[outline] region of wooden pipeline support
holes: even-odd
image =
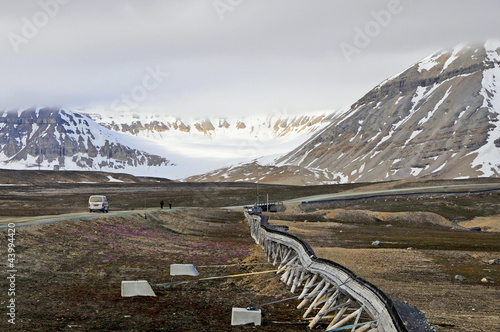
[[[272,228],[267,224],[262,226],[259,216],[251,215],[245,212],[246,217],[249,223],[251,235],[257,243],[263,247],[269,262],[278,267],[278,274],[282,274],[280,279],[290,287],[292,293],[300,291],[298,299],[302,300],[296,309],[305,309],[303,319],[310,319],[309,328],[315,328],[320,322],[328,320],[327,330],[347,327],[352,331],[390,331],[407,332],[408,330],[398,314],[395,310],[391,300],[382,292],[344,267],[330,261],[317,258],[311,248],[303,241],[285,232]]]

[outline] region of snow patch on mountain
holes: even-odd
[[[331,173],[339,173],[339,179],[350,182],[390,180],[417,177],[440,177],[457,178],[500,175],[500,124],[499,85],[500,42],[488,42],[484,45],[471,45],[461,44],[451,49],[435,52],[399,74],[384,81],[366,94],[327,128],[304,144],[278,159],[281,165],[291,165],[308,168],[323,169]]]
[[[488,131],[488,138],[486,144],[481,147],[477,152],[477,156],[472,163],[472,167],[478,167],[483,172],[484,176],[500,176],[500,125],[498,124],[500,119],[500,42],[487,42],[485,45],[487,56],[486,62],[495,62],[494,68],[486,70],[483,75],[481,95],[484,99],[482,107],[490,109],[492,118],[496,119],[496,121],[491,121],[491,127]]]
[[[459,58],[459,53],[464,52],[462,51],[469,48],[469,46],[467,44],[463,43],[454,47],[449,58],[448,58],[444,64],[442,69],[441,72],[444,72],[448,67],[451,64],[457,59]]]
[[[450,95],[452,88],[452,86],[450,86],[443,97],[442,98],[435,106],[433,110],[430,112],[423,118],[418,122],[419,127],[420,126],[428,121],[435,113],[443,103],[448,97]],[[414,137],[413,134],[412,137]]]
[[[438,61],[438,59],[443,55],[447,53],[447,51],[441,51],[433,54],[423,59],[418,63],[418,67],[417,70],[421,73],[424,71],[429,71],[433,68],[437,66],[442,62]]]
[[[182,118],[135,112],[123,113],[104,112],[96,109],[83,111],[103,126],[131,137],[139,137],[150,141],[168,152],[168,156],[175,155],[175,160],[194,160],[194,163],[175,162],[183,167],[178,168],[174,178],[178,179],[207,172],[235,164],[248,162],[266,156],[276,157],[285,153],[308,140],[313,134],[327,126],[331,121],[327,118],[331,112],[313,112],[301,115],[293,115],[284,113],[271,115],[252,115],[244,117],[228,118],[209,117],[205,118]]]

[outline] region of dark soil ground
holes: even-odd
[[[473,232],[449,222],[436,214],[433,221],[432,214],[399,213],[381,213],[376,215],[386,218],[370,219],[359,210],[319,210],[314,212],[276,214],[271,217],[270,223],[289,226],[289,232],[310,244],[318,257],[329,259],[347,267],[358,275],[377,286],[393,299],[410,304],[425,313],[428,320],[440,331],[500,331],[500,265],[489,265],[490,260],[500,260],[500,232]],[[455,279],[456,275],[464,276],[464,280]],[[482,282],[482,278],[491,278],[486,282]],[[380,241],[380,245],[372,245],[376,241]]]
[[[16,228],[16,274],[15,285],[16,314],[15,325],[9,324],[4,310],[3,318],[0,322],[0,330],[20,331],[248,331],[255,327],[231,327],[231,307],[261,307],[265,313],[265,321],[259,330],[268,331],[303,330],[303,324],[289,325],[300,320],[289,302],[265,305],[279,300],[289,294],[285,285],[281,284],[274,273],[196,282],[162,287],[152,286],[157,297],[140,297],[122,298],[120,292],[121,280],[146,280],[150,283],[158,284],[197,279],[193,277],[169,276],[169,264],[179,263],[194,264],[200,274],[199,278],[240,274],[274,269],[250,237],[242,213],[203,209],[150,213],[147,220],[140,214],[119,218],[100,215],[90,221],[60,222],[52,225],[21,227]],[[5,294],[8,287],[3,277],[0,286]],[[7,249],[7,241],[2,237],[0,246]],[[1,306],[5,308],[8,303],[4,294]]]
[[[148,179],[112,174],[112,178],[127,182],[109,182],[109,173],[92,176],[90,172],[77,172],[66,178],[59,172],[41,172],[33,186],[31,175],[21,172],[0,172],[0,222],[18,216],[36,216],[87,211],[87,199],[90,194],[105,194],[110,200],[111,210],[138,210],[122,216],[96,214],[90,219],[63,221],[48,225],[15,226],[15,275],[16,325],[8,324],[7,305],[12,296],[8,294],[8,246],[11,241],[5,227],[0,238],[0,252],[4,258],[1,264],[2,275],[0,283],[2,315],[0,331],[244,331],[251,330],[274,331],[307,331],[307,323],[301,319],[303,312],[296,309],[297,300],[285,300],[293,296],[275,273],[202,281],[194,279],[274,270],[250,236],[242,212],[215,208],[239,203],[246,204],[255,201],[256,185],[243,183],[205,184],[177,183],[159,179]],[[291,206],[284,213],[272,214],[271,223],[288,225],[291,233],[310,243],[318,256],[340,263],[383,290],[392,298],[416,306],[439,331],[500,331],[500,267],[486,263],[491,259],[500,259],[500,232],[471,232],[459,226],[459,222],[474,220],[475,216],[492,217],[499,214],[500,198],[496,192],[489,195],[430,196],[403,200],[367,201],[339,206],[319,206],[306,210]],[[272,201],[363,188],[364,184],[303,187],[259,185],[261,198],[269,194]],[[146,280],[154,285],[185,280],[194,280],[183,285],[153,286],[156,297],[121,298],[120,285],[123,280]],[[231,308],[249,306],[260,308],[264,311],[263,325],[231,327]],[[174,263],[194,264],[200,273],[200,277],[169,276],[169,265]],[[161,199],[174,201],[174,206],[196,206],[189,209],[150,211],[146,220],[141,212],[144,207],[158,207]],[[399,182],[374,185],[379,186],[404,186]],[[409,214],[405,211],[426,211],[433,214]],[[453,279],[458,274],[465,276],[463,282]],[[380,247],[370,245],[375,240],[381,241]],[[487,284],[480,281],[483,277],[492,278]],[[438,183],[426,180],[425,185]],[[392,211],[405,214],[389,215]]]
[[[224,206],[253,204],[256,200],[257,190],[257,185],[252,183],[187,183],[173,182],[165,179],[136,177],[126,174],[118,174],[97,172],[57,171],[16,171],[0,169],[0,217],[19,216],[36,216],[80,212],[88,211],[88,196],[93,195],[106,195],[110,203],[110,211],[123,210],[142,210],[146,208],[160,207],[161,199],[165,202],[172,201],[174,207],[220,207]],[[292,198],[316,194],[333,193],[358,187],[364,184],[353,184],[322,186],[301,186],[271,185],[259,184],[260,199],[265,200],[268,196],[270,201],[281,201]],[[114,182],[118,180],[124,182]]]

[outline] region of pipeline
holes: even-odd
[[[245,215],[250,227],[250,232],[255,241],[264,249],[269,261],[278,266],[278,274],[283,272],[281,280],[291,287],[292,294],[303,286],[302,291],[298,297],[302,302],[298,305],[297,309],[308,308],[302,317],[307,320],[309,315],[315,314],[308,327],[313,328],[322,321],[331,320],[326,330],[340,330],[344,326],[350,325],[355,331],[393,331],[402,332],[435,331],[422,314],[414,308],[397,303],[400,310],[396,310],[396,305],[384,292],[346,268],[332,261],[316,257],[315,253],[309,245],[297,237],[275,228],[269,224],[266,216],[249,215],[246,211]],[[424,318],[417,321],[411,319],[417,316]],[[355,311],[350,314],[345,313],[348,309]],[[297,267],[293,270],[288,270],[292,266]]]

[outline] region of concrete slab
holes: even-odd
[[[149,283],[145,280],[138,280],[136,281],[122,281],[121,286],[121,297],[144,296],[156,296]]]
[[[183,275],[194,276],[198,276],[199,274],[194,265],[190,264],[171,264],[170,267],[170,275]]]
[[[261,326],[261,318],[262,314],[260,309],[249,310],[245,308],[238,308],[232,307],[232,314],[231,325],[243,325],[252,324],[252,323],[256,326]]]

